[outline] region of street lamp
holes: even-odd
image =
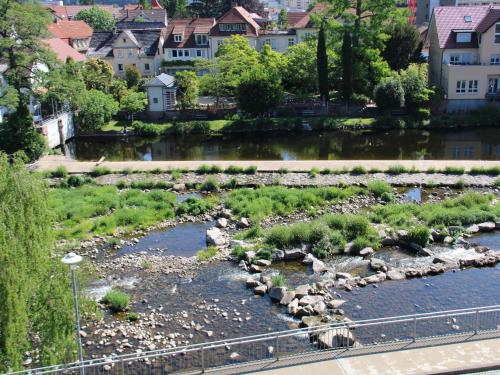
[[[81,256],[72,252],[65,255],[61,260],[61,262],[69,266],[71,271],[72,282],[74,302],[75,317],[76,323],[76,329],[78,348],[79,360],[81,366],[83,363],[83,353],[80,332],[81,331],[80,326],[79,312],[78,303],[77,288],[75,272],[79,264],[82,260]],[[81,367],[80,372],[81,375],[84,375],[84,369],[85,368]]]

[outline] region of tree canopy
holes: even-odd
[[[405,69],[413,62],[422,62],[421,54],[422,46],[420,35],[415,26],[407,23],[391,23],[386,29],[387,34],[391,36],[389,38],[385,43],[382,55],[388,63],[392,70],[397,70]]]
[[[198,102],[198,96],[199,92],[198,79],[194,71],[181,71],[176,73],[175,80],[176,82],[177,92],[176,96],[179,107],[182,109],[194,108]]]
[[[110,31],[115,25],[115,20],[112,14],[108,11],[104,9],[97,7],[93,7],[89,9],[82,9],[75,15],[74,20],[83,20],[96,31]]]
[[[253,116],[260,116],[266,113],[273,108],[280,104],[283,99],[283,90],[279,75],[267,71],[260,66],[255,67],[244,73],[238,86],[237,93],[237,97],[239,108],[244,112]]]
[[[86,92],[83,102],[77,117],[77,125],[81,130],[91,132],[100,129],[103,125],[111,120],[113,115],[117,114],[118,108],[118,104],[111,95],[98,90],[93,89]]]

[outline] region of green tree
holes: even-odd
[[[219,18],[225,13],[230,10],[234,3],[234,0],[193,0],[189,7],[191,12],[194,16],[201,17],[210,17]],[[262,13],[264,9],[262,3],[258,0],[237,0],[236,4],[243,7],[251,12],[258,13]]]
[[[237,93],[238,107],[244,112],[253,116],[261,116],[281,103],[283,99],[283,90],[279,76],[266,71],[261,67],[256,67],[246,72],[243,76],[238,86]]]
[[[94,89],[106,92],[109,92],[110,87],[113,79],[114,73],[112,66],[108,63],[100,59],[88,59],[84,64],[82,73],[84,81],[88,90]]]
[[[82,5],[95,5],[95,0],[79,0],[79,4]]]
[[[129,116],[131,121],[135,120],[134,119],[134,115],[138,113],[143,111],[146,107],[147,103],[147,97],[145,93],[141,92],[136,92],[131,90],[127,90],[127,91],[120,101],[120,110],[126,112]]]
[[[112,95],[94,89],[88,91],[85,96],[81,107],[76,119],[77,124],[80,130],[88,132],[99,130],[105,124],[111,120],[113,115],[117,114],[118,108],[118,103],[114,100]]]
[[[384,79],[374,88],[374,98],[378,108],[384,110],[398,109],[404,106],[405,94],[403,88],[399,79],[394,77],[389,77]]]
[[[342,97],[348,104],[351,99],[353,92],[353,68],[352,70],[353,59],[352,42],[350,32],[346,30],[343,36],[343,40],[341,57],[342,73]]]
[[[149,0],[139,0],[138,3],[138,4],[141,8],[142,9],[151,9],[151,4]]]
[[[28,108],[27,99],[24,95],[19,101],[15,114],[10,116],[7,122],[0,125],[0,149],[8,154],[13,154],[19,151],[23,151],[31,162],[36,160],[42,155],[46,148],[46,144],[44,139],[36,130],[33,124],[32,116]]]
[[[419,33],[415,26],[407,23],[392,23],[387,28],[385,32],[390,36],[386,42],[383,50],[382,55],[392,69],[397,71],[407,68],[411,62],[419,62],[420,58],[416,61],[416,56],[420,56],[422,47]]]
[[[287,29],[289,24],[288,21],[288,13],[287,9],[283,8],[284,9],[281,9],[279,14],[278,17],[278,27],[281,29]]]
[[[165,8],[170,19],[171,18],[175,18],[188,17],[190,16],[189,11],[186,0],[160,0],[160,4]]]
[[[125,68],[125,80],[129,89],[133,88],[137,88],[141,78],[141,74],[137,67],[133,65],[127,65]]]
[[[127,93],[127,84],[125,80],[117,78],[116,78],[112,80],[109,90],[109,93],[112,95],[115,100],[119,102],[123,96]]]
[[[285,67],[283,73],[283,85],[286,90],[299,96],[305,96],[316,93],[318,89],[317,60],[315,45],[310,41],[297,44],[289,48],[285,54]]]
[[[194,108],[197,104],[198,100],[199,88],[198,79],[194,71],[182,71],[177,73],[175,77],[176,87],[176,96],[179,107],[182,109]]]
[[[76,20],[83,20],[96,31],[110,31],[115,25],[115,20],[112,14],[108,11],[104,9],[97,7],[93,7],[89,9],[83,9],[76,14],[74,18]]]
[[[201,59],[203,60],[197,60],[195,63],[196,70],[204,73],[199,78],[199,88],[200,94],[214,96],[216,105],[218,108],[220,100],[226,93],[224,79],[219,70],[217,65],[214,60]]]
[[[323,105],[327,105],[329,100],[329,92],[328,69],[328,57],[326,47],[326,39],[325,34],[324,23],[322,23],[318,34],[317,49],[317,69],[319,88],[320,98]]]
[[[259,56],[259,62],[265,70],[273,74],[282,75],[286,64],[286,60],[285,56],[281,53],[272,50],[271,46],[265,44],[261,50]]]
[[[40,354],[40,364],[45,365],[75,360],[74,326],[72,300],[72,293],[67,270],[53,251],[51,228],[52,219],[47,198],[48,193],[44,181],[36,174],[30,173],[22,164],[21,159],[15,159],[12,165],[8,163],[6,155],[0,153],[0,240],[0,263],[2,267],[0,274],[0,349],[0,371],[21,370],[24,352],[38,349]]]
[[[408,68],[399,72],[398,76],[405,94],[405,106],[409,112],[416,112],[419,108],[428,107],[434,93],[434,91],[427,86],[428,81],[427,78],[428,68],[427,64],[410,64]]]

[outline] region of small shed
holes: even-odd
[[[173,76],[163,73],[148,81],[145,85],[147,91],[148,101],[148,112],[162,112],[171,111],[176,109],[176,92],[175,79]]]

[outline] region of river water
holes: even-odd
[[[197,135],[187,136],[173,136],[153,138],[108,136],[90,137],[78,137],[67,142],[70,156],[78,160],[98,160],[103,156],[110,161],[133,160],[281,160],[368,160],[432,159],[453,160],[500,160],[500,132],[494,128],[480,128],[482,129],[384,130],[373,130],[355,131],[343,130],[324,132],[293,132],[239,133],[210,136]]]

